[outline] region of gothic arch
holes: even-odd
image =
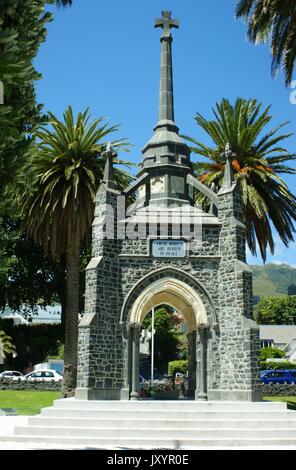
[[[217,323],[217,318],[213,300],[203,285],[192,276],[179,269],[170,267],[165,267],[153,271],[145,276],[136,283],[125,299],[121,312],[120,324],[125,327],[129,324],[140,324],[145,316],[151,308],[161,304],[168,304],[180,311],[184,316],[190,332],[195,330],[197,326],[202,324],[214,327]]]

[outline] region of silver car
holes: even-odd
[[[22,380],[27,381],[42,381],[55,382],[59,382],[63,380],[63,376],[53,369],[46,369],[42,370],[37,370],[30,373],[22,377]]]
[[[1,373],[0,374],[0,378],[12,380],[16,380],[24,376],[23,375],[21,372],[15,371],[11,371],[7,370],[9,371],[5,371]]]

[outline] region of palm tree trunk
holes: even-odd
[[[64,378],[62,386],[62,393],[63,397],[68,397],[73,396],[76,388],[77,364],[78,329],[79,303],[79,284],[80,262],[80,254],[79,243],[73,243],[67,248],[67,272],[66,295],[65,335],[65,339]]]

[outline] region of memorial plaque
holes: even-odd
[[[185,241],[181,240],[153,240],[152,245],[152,256],[156,257],[177,258],[181,258],[186,256],[186,246]]]

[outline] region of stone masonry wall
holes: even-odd
[[[135,300],[150,283],[164,276],[178,277],[197,291],[205,305],[211,324],[208,342],[208,390],[241,392],[246,395],[237,395],[235,399],[250,399],[251,390],[259,390],[258,363],[259,335],[252,318],[251,286],[252,278],[245,261],[245,238],[240,193],[236,190],[218,194],[219,202],[219,225],[203,227],[202,246],[190,241],[190,250],[185,258],[175,259],[153,258],[150,254],[150,240],[102,240],[102,225],[106,225],[112,214],[106,210],[106,204],[111,204],[116,212],[116,192],[102,192],[97,195],[96,215],[93,227],[93,257],[87,269],[85,315],[80,323],[79,344],[78,388],[118,391],[125,385],[124,375],[127,353],[126,349],[128,343],[124,340],[122,327],[119,323],[123,304],[125,305],[124,320],[126,327],[129,322],[129,313]]]
[[[296,385],[294,384],[261,384],[261,389],[263,397],[264,396],[296,396]]]
[[[251,293],[251,277],[249,273],[249,269],[245,263],[245,237],[242,223],[243,219],[240,193],[237,188],[224,194],[218,194],[219,200],[219,219],[222,223],[220,241],[220,248],[221,260],[219,273],[220,323],[220,345],[219,354],[221,358],[220,390],[246,391],[259,390],[259,365],[257,357],[259,346],[259,338],[258,329],[251,319],[252,314]]]
[[[44,391],[60,391],[62,382],[53,382],[41,381],[37,382],[23,381],[19,380],[15,381],[2,379],[0,377],[0,390],[30,390],[35,391],[33,390]]]
[[[118,267],[118,259],[120,240],[112,239],[104,239],[104,232],[111,216],[112,222],[116,222],[116,216],[117,192],[101,191],[97,194],[95,218],[93,225],[93,257],[87,268],[86,279],[85,310],[84,316],[79,325],[78,372],[77,389],[98,389],[104,394],[103,390],[120,390],[123,384],[123,341],[119,323],[121,305],[120,300],[120,275]],[[109,211],[110,207],[114,210]]]

